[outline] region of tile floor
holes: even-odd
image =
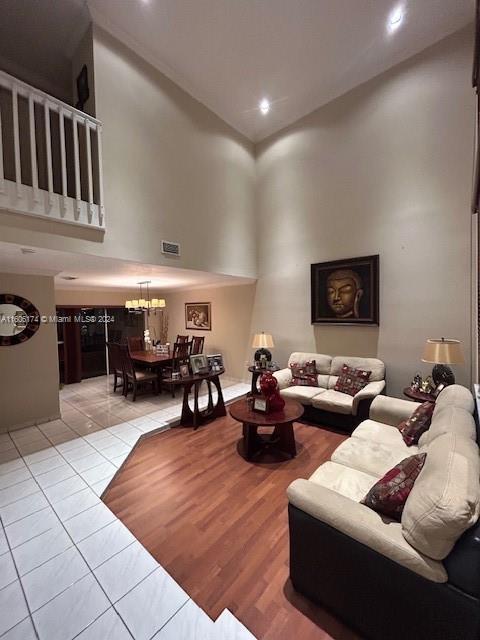
[[[60,394],[62,419],[0,435],[0,640],[204,640],[254,640],[252,634],[226,609],[215,622],[204,613],[100,500],[101,495],[139,438],[166,429],[179,420],[181,408],[180,393],[176,399],[165,393],[158,396],[140,396],[135,403],[112,391],[111,382],[105,376],[65,387]],[[228,401],[247,393],[249,385],[222,378],[224,397]]]

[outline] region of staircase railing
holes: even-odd
[[[105,229],[105,220],[102,171],[102,122],[0,70],[0,209],[94,228]]]

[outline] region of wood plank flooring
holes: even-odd
[[[246,462],[237,452],[237,444],[241,436],[241,425],[228,416],[198,429],[176,428],[145,440],[137,447],[104,497],[104,501],[160,563],[214,620],[227,607],[260,640],[327,640],[357,640],[357,636],[329,614],[295,592],[288,578],[288,536],[286,488],[293,479],[309,476],[346,437],[337,433],[298,423],[294,426],[298,452],[296,459],[279,463],[265,457],[255,463]]]

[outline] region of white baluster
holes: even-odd
[[[98,157],[98,166],[99,202],[98,206],[99,210],[99,225],[103,227],[105,223],[104,191],[103,186],[103,172],[102,149],[102,125],[98,123],[97,128],[97,135]]]
[[[48,200],[48,212],[53,205],[53,178],[52,157],[51,138],[50,115],[50,111],[48,102],[46,99],[44,102],[45,136],[46,148],[47,176]]]
[[[36,203],[39,199],[38,186],[38,172],[36,150],[36,134],[35,129],[34,106],[34,102],[32,94],[29,94],[28,98],[29,108],[29,122],[30,144],[31,173],[32,177],[33,198]]]
[[[3,145],[2,130],[2,126],[1,109],[0,111],[0,193],[4,193],[6,191],[5,190],[4,168],[3,163]]]
[[[86,143],[87,165],[88,194],[88,220],[90,224],[92,222],[93,212],[93,181],[92,166],[91,149],[90,126],[90,122],[86,117],[85,122]]]
[[[75,185],[75,195],[76,199],[75,208],[75,218],[78,219],[80,215],[81,211],[81,194],[80,171],[79,153],[78,134],[78,129],[76,116],[72,113],[73,138],[74,148],[74,163]]]
[[[14,130],[14,153],[15,175],[17,198],[22,198],[23,194],[21,179],[20,147],[19,136],[18,100],[18,95],[16,86],[13,86],[12,91],[13,126]]]
[[[62,203],[61,210],[62,218],[66,213],[68,200],[67,193],[67,182],[66,159],[65,134],[64,121],[64,113],[62,107],[59,110],[60,144],[61,160],[62,191]]]

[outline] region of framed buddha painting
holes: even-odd
[[[379,325],[379,255],[311,264],[311,324]]]

